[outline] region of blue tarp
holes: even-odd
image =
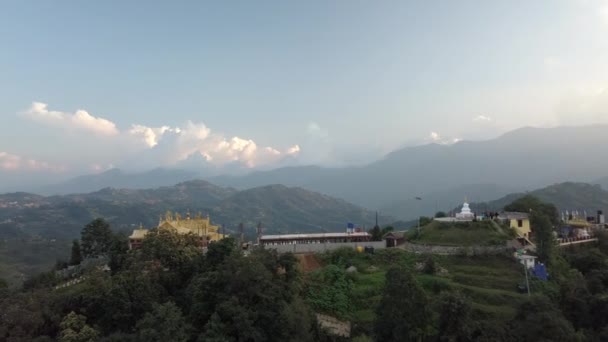
[[[541,263],[537,264],[536,264],[534,268],[532,270],[532,274],[538,278],[544,281],[547,281],[548,279],[548,274],[545,265]]]

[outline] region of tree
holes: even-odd
[[[534,296],[520,306],[514,319],[511,323],[514,332],[517,336],[517,340],[522,341],[537,341],[541,342],[558,341],[580,341],[579,337],[576,333],[571,323],[566,320],[562,314],[546,297]]]
[[[144,341],[156,342],[173,341],[180,342],[189,340],[189,333],[190,327],[186,322],[179,307],[174,302],[168,302],[164,304],[156,304],[151,312],[147,313],[141,320],[137,322],[136,329],[139,340]]]
[[[69,265],[78,265],[82,262],[82,258],[80,242],[76,239],[74,239],[72,244],[71,255],[69,263]]]
[[[103,218],[97,218],[85,226],[81,233],[82,253],[85,258],[97,257],[106,255],[110,247],[112,240],[112,232],[109,224]]]
[[[442,295],[440,302],[440,312],[439,323],[440,341],[453,342],[458,342],[471,341],[475,323],[472,318],[472,307],[469,299],[460,293],[456,292]]]
[[[349,318],[350,312],[350,298],[352,286],[352,282],[346,277],[346,272],[341,268],[335,265],[328,265],[322,269],[312,273],[309,285],[307,289],[307,301],[315,311],[336,316],[343,319]]]
[[[214,313],[204,328],[204,332],[199,336],[198,341],[201,342],[230,342],[235,340],[226,334],[226,326],[222,323],[221,319],[217,313]]]
[[[438,211],[435,215],[435,218],[443,218],[447,217],[447,214],[446,213],[442,211]]]
[[[376,311],[377,317],[374,329],[377,341],[422,341],[430,335],[431,323],[431,314],[427,297],[423,290],[408,270],[402,267],[392,267],[386,274],[385,289],[379,306]]]
[[[553,232],[553,226],[548,216],[541,214],[533,213],[531,217],[531,223],[534,230],[534,233],[538,256],[540,260],[548,264],[550,264],[553,258],[556,247],[556,241]]]
[[[542,201],[536,197],[531,195],[528,195],[523,197],[516,200],[504,208],[505,211],[511,211],[527,213],[539,213],[545,216],[550,220],[551,224],[555,225],[559,223],[559,213],[556,207],[552,204],[546,203]]]
[[[381,241],[383,236],[383,233],[381,229],[378,225],[375,225],[369,232],[369,233],[371,236],[372,241]]]
[[[99,333],[97,331],[86,324],[86,317],[82,315],[79,315],[72,311],[63,319],[60,325],[61,331],[60,333],[59,342],[89,342],[96,341],[98,337]]]

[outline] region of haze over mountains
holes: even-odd
[[[227,175],[208,178],[213,184],[243,189],[275,184],[300,187],[344,199],[355,204],[400,218],[409,219],[419,214],[431,215],[437,209],[447,210],[461,203],[465,197],[474,202],[482,202],[492,200],[510,193],[537,188],[564,181],[587,182],[608,185],[608,155],[603,152],[603,147],[608,145],[608,125],[595,125],[586,127],[523,128],[505,134],[495,139],[484,141],[463,141],[453,144],[431,144],[400,149],[371,164],[359,167],[327,168],[316,166],[295,166],[266,171],[256,171],[243,176],[233,176]],[[178,182],[200,177],[200,173],[194,171],[159,169],[139,174],[127,174],[115,169],[101,174],[80,177],[56,186],[36,189],[32,192],[62,194],[94,191],[105,187],[128,188],[147,188],[170,185]],[[421,197],[422,202],[414,198]]]
[[[25,193],[16,193],[0,195],[0,238],[15,238],[40,236],[46,238],[69,239],[77,237],[85,224],[97,217],[103,217],[111,223],[114,228],[128,231],[142,224],[146,227],[155,227],[158,223],[159,215],[168,210],[177,211],[183,214],[188,210],[193,214],[200,212],[204,215],[209,214],[213,224],[225,225],[227,233],[235,234],[240,221],[245,224],[247,234],[251,238],[259,221],[263,224],[266,233],[309,232],[339,231],[346,228],[346,222],[353,222],[363,226],[371,227],[374,223],[375,213],[335,198],[298,188],[291,188],[281,185],[266,186],[240,191],[230,188],[219,187],[202,180],[181,183],[173,186],[142,190],[106,188],[93,193],[47,197]],[[392,219],[380,217],[387,224]]]

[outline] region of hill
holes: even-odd
[[[190,171],[175,169],[164,169],[160,168],[140,173],[126,173],[119,169],[114,168],[98,174],[85,175],[74,178],[58,184],[39,187],[30,190],[39,193],[53,195],[58,195],[74,193],[85,193],[98,190],[109,187],[116,188],[141,189],[172,185],[181,182],[187,181],[198,178],[198,174]]]
[[[485,203],[474,203],[470,205],[474,211],[481,212],[487,210],[500,210],[510,203],[526,195],[532,195],[540,199],[545,202],[554,204],[560,211],[570,210],[586,211],[590,215],[594,214],[597,210],[602,210],[607,213],[608,207],[608,191],[604,190],[598,185],[594,185],[583,183],[566,182],[553,185],[526,193],[517,193],[511,194],[496,200]]]
[[[419,235],[414,228],[408,232],[408,240],[419,244],[449,246],[471,246],[476,245],[480,246],[497,245],[503,245],[508,239],[513,238],[509,229],[501,226],[492,221],[465,222],[453,223],[433,221],[422,228]]]
[[[541,187],[549,184],[566,181],[589,182],[605,177],[608,169],[608,158],[594,155],[599,147],[608,145],[607,124],[582,127],[535,128],[524,128],[507,133],[495,139],[484,141],[464,141],[451,145],[432,144],[405,148],[389,154],[383,159],[363,167],[336,168],[292,167],[263,172],[256,172],[246,176],[213,178],[213,182],[243,188],[253,187],[280,182],[288,186],[297,186],[331,195],[368,208],[378,208],[382,212],[401,218],[411,218],[413,213],[431,214],[435,209],[437,198],[439,210],[453,207],[452,199],[463,199],[471,193],[477,193],[480,197],[475,201],[482,201],[498,198],[514,191]],[[420,203],[410,200],[417,196],[425,199],[430,196],[432,200],[425,200]]]
[[[198,180],[178,184],[174,186],[143,190],[107,188],[96,192],[85,194],[46,197],[24,193],[0,195],[0,237],[5,238],[36,236],[61,239],[70,239],[77,236],[84,224],[96,217],[104,217],[115,227],[127,231],[140,224],[149,227],[157,225],[159,215],[168,210],[200,212],[211,215],[212,221],[217,224],[224,224],[228,232],[235,231],[237,226],[242,221],[253,234],[253,228],[258,222],[262,222],[267,232],[317,232],[341,230],[347,222],[355,222],[369,227],[373,225],[375,214],[347,202],[324,195],[299,188],[290,188],[279,185],[268,186],[241,191],[217,186],[207,182]]]

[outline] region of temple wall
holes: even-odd
[[[367,242],[353,242],[331,243],[307,244],[296,244],[274,245],[265,245],[265,249],[273,249],[280,253],[286,253],[290,252],[295,254],[300,253],[321,253],[342,248],[351,248],[355,249],[359,246],[366,247],[372,247],[375,249],[386,249],[386,241],[369,241]]]

